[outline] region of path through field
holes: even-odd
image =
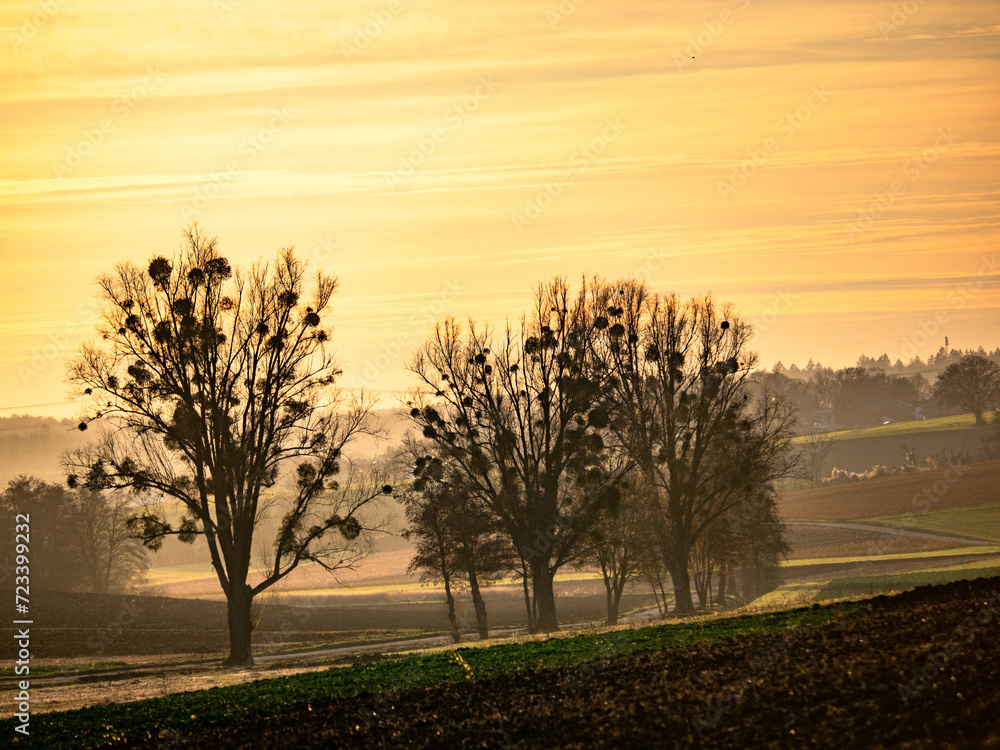
[[[905,536],[972,545],[977,545],[991,541],[984,539],[971,539],[967,537],[959,537],[927,532],[912,531],[895,527],[856,523],[829,521],[804,521],[788,520],[784,522],[788,525],[841,528],[866,531],[895,536]]]

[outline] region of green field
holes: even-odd
[[[902,592],[919,586],[943,584],[972,577],[991,577],[1000,575],[1000,560],[994,559],[970,563],[958,567],[932,569],[904,574],[835,579],[826,584],[817,594],[816,599],[822,602],[838,599],[863,596],[867,597]]]
[[[934,533],[987,541],[1000,542],[1000,504],[963,508],[930,511],[912,515],[876,517],[865,519],[866,523],[896,528]]]
[[[437,650],[423,655],[291,676],[286,678],[261,680],[243,685],[168,695],[164,697],[34,716],[31,723],[31,744],[36,747],[64,747],[95,748],[111,743],[156,739],[162,726],[176,731],[251,715],[265,715],[286,711],[309,703],[370,693],[383,693],[474,679],[481,680],[515,673],[570,666],[590,660],[758,634],[781,632],[793,626],[825,622],[852,614],[862,608],[863,604],[843,602],[815,608],[697,620],[559,638],[535,637],[518,642],[472,648]],[[10,719],[0,721],[0,734],[13,738],[12,747],[28,746],[13,730],[14,722]]]
[[[931,419],[906,421],[827,433],[832,440],[847,440],[886,436],[899,436],[917,433],[970,429],[975,427],[975,417],[971,414],[956,416],[940,417]],[[806,438],[797,438],[792,442],[803,442]]]
[[[793,567],[817,565],[863,563],[873,563],[883,561],[919,559],[927,559],[960,555],[995,554],[1000,553],[1000,547],[993,545],[977,545],[973,546],[915,552],[894,553],[878,555],[831,557],[785,560],[780,562],[781,567]]]
[[[837,578],[820,578],[788,582],[748,604],[744,609],[752,611],[766,610],[792,606],[803,606],[818,602],[836,599],[897,593],[919,586],[942,583],[982,576],[990,577],[1000,575],[1000,558],[991,555],[988,559],[962,563],[950,566],[932,567],[907,573]],[[873,557],[863,558],[842,558],[843,562],[869,563],[878,559]],[[940,556],[932,552],[902,557],[933,557]],[[953,550],[937,551],[955,554]]]

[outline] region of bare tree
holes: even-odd
[[[75,538],[80,549],[81,564],[88,578],[91,591],[100,594],[122,590],[137,577],[144,574],[149,564],[147,551],[140,541],[134,537],[128,525],[128,520],[137,511],[134,502],[125,492],[101,492],[76,489],[73,499],[73,511],[75,523]]]
[[[423,570],[423,580],[439,580],[444,581],[454,639],[457,633],[454,599],[450,590],[463,579],[467,582],[473,603],[479,637],[484,640],[489,637],[487,610],[482,590],[499,580],[514,568],[516,556],[514,549],[494,516],[479,498],[461,473],[454,470],[448,471],[443,459],[421,449],[432,449],[433,445],[410,443],[408,447],[414,478],[413,486],[403,494],[409,526],[403,536],[417,541],[417,550],[410,568]]]
[[[328,335],[321,325],[337,286],[336,278],[318,271],[307,298],[305,267],[290,248],[279,252],[273,264],[260,262],[247,271],[234,271],[215,243],[193,226],[186,231],[182,251],[172,259],[154,257],[145,271],[126,261],[98,280],[104,306],[97,343],[84,344],[69,377],[80,393],[92,395],[94,406],[79,428],[98,418],[108,426],[104,438],[66,458],[72,481],[91,489],[127,487],[175,499],[185,513],[176,526],[152,505],[134,519],[136,531],[153,550],[170,534],[190,543],[202,535],[227,601],[230,642],[228,665],[251,665],[252,599],[308,561],[331,571],[352,565],[366,551],[361,541],[374,526],[365,516],[370,505],[383,493],[392,492],[377,476],[362,476],[344,463],[344,449],[355,435],[369,430],[370,399],[362,395],[347,401],[333,386],[340,371],[326,349]],[[283,515],[271,547],[270,565],[249,581],[255,532],[269,510]],[[289,493],[267,493],[290,463],[295,465],[295,486]]]
[[[415,542],[415,551],[408,567],[410,573],[420,571],[421,581],[441,581],[444,585],[451,638],[457,644],[461,638],[458,626],[454,594],[452,590],[456,572],[445,503],[440,502],[443,498],[435,493],[406,492],[402,495],[409,527],[403,531],[403,538]]]
[[[1000,365],[982,356],[976,355],[969,355],[962,358],[959,362],[948,365],[938,378],[933,389],[933,394],[941,403],[961,408],[971,412],[975,415],[976,426],[985,426],[984,414],[1000,405]]]
[[[803,464],[811,482],[816,483],[822,479],[824,463],[833,447],[833,437],[827,432],[820,429],[813,429],[799,440],[798,445]]]
[[[727,554],[728,566],[720,577],[718,603],[725,607],[727,581],[733,579],[732,591],[739,593],[745,601],[752,600],[775,588],[780,581],[780,561],[788,555],[790,548],[785,538],[785,525],[777,510],[776,497],[772,487],[764,486],[746,496],[732,516],[730,543],[731,547]]]
[[[37,589],[90,591],[99,594],[122,590],[145,572],[148,562],[146,551],[138,540],[134,539],[126,522],[136,508],[125,493],[105,493],[75,490],[44,482],[34,477],[21,476],[10,482],[5,492],[0,495],[0,519],[12,529],[14,514],[27,513],[31,518],[31,535],[33,539],[32,582]]]
[[[586,285],[574,296],[562,278],[538,287],[533,308],[517,331],[510,326],[497,342],[488,330],[471,323],[466,331],[452,319],[438,325],[434,336],[419,350],[410,367],[423,384],[412,405],[411,417],[501,523],[522,556],[526,574],[530,575],[538,628],[547,632],[557,629],[553,580],[557,570],[577,556],[581,539],[606,504],[615,500],[617,476],[608,474],[601,465],[607,421],[604,383],[594,377],[589,361],[592,339],[599,333],[592,311],[602,304],[588,297],[596,290]]]
[[[38,590],[52,590],[71,591],[86,588],[88,582],[82,562],[73,507],[73,494],[64,487],[46,482],[34,476],[21,475],[12,480],[0,496],[0,533],[4,534],[4,550],[13,550],[15,519],[16,514],[26,514],[30,517],[31,565],[31,588]],[[12,575],[5,579],[13,587],[14,579]]]
[[[757,360],[748,348],[752,328],[738,319],[729,305],[719,309],[711,298],[693,299],[685,303],[674,296],[651,295],[640,282],[617,282],[614,296],[609,297],[600,356],[607,370],[614,373],[615,403],[611,424],[655,490],[655,505],[658,512],[660,544],[673,584],[677,612],[692,611],[690,561],[695,542],[719,520],[736,507],[746,494],[791,473],[794,464],[787,451],[795,421],[792,409],[779,399],[761,395],[754,404],[748,380]]]
[[[650,532],[648,491],[639,472],[631,472],[622,488],[621,501],[614,507],[607,507],[586,535],[581,555],[577,562],[577,566],[594,565],[600,569],[606,592],[606,624],[613,625],[618,623],[621,599],[625,588],[630,582],[641,579],[650,567],[644,556],[655,543],[655,538]],[[662,567],[654,563],[653,568]]]

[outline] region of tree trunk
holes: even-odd
[[[689,614],[694,611],[693,600],[691,593],[691,586],[690,575],[685,561],[675,558],[671,563],[670,570],[675,600],[675,613],[682,614]]]
[[[720,573],[719,579],[717,599],[721,609],[726,609],[726,593],[727,573],[724,568]]]
[[[705,588],[705,599],[701,601],[701,609],[707,611],[710,609],[713,603],[712,584],[712,578],[714,574],[714,566],[709,565],[706,573]]]
[[[663,604],[662,618],[665,619],[668,613],[668,602],[667,598],[666,593],[663,587],[662,578],[659,583],[660,592]]]
[[[613,606],[612,610],[609,614],[608,623],[610,625],[616,625],[618,622],[620,611],[620,603],[624,588],[625,582],[623,578],[616,583],[614,588],[613,599]]]
[[[528,632],[533,635],[536,631],[532,610],[532,603],[528,583],[528,570],[525,562],[522,558],[522,578],[523,592],[525,601]]]
[[[623,588],[623,581],[617,580],[613,573],[609,573],[602,565],[602,570],[603,578],[606,589],[606,625],[616,625],[618,621],[620,600]]]
[[[450,628],[450,632],[453,643],[460,643],[460,633],[458,629],[455,602],[454,597],[451,590],[449,577],[445,574],[444,581],[448,611],[448,617]]]
[[[538,631],[548,633],[558,630],[554,597],[553,577],[547,560],[537,559],[531,563],[531,567],[534,601],[537,608],[537,617],[536,626]]]
[[[222,664],[225,666],[249,667],[253,665],[253,660],[251,646],[251,634],[252,628],[251,613],[252,595],[250,586],[244,583],[233,583],[227,598],[229,635],[230,639],[230,655]]]
[[[652,591],[654,595],[654,599],[657,605],[659,613],[662,616],[664,612],[664,609],[660,602],[660,600],[655,584],[651,583]]]
[[[489,638],[486,606],[479,587],[475,566],[469,565],[469,571],[470,591],[473,601],[476,618],[477,628],[480,639],[484,640]]]
[[[704,574],[696,572],[694,576],[694,582],[696,593],[698,594],[700,605],[700,609],[704,610],[706,607],[707,596],[706,595],[707,589],[709,584]]]

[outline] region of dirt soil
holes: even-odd
[[[987,462],[931,471],[889,476],[849,483],[829,484],[824,486],[784,493],[778,499],[779,512],[786,519],[851,519],[1000,503],[1000,460]]]
[[[860,613],[829,623],[790,629],[786,632],[589,662],[573,668],[547,670],[501,678],[311,705],[277,715],[253,717],[184,734],[164,730],[156,741],[142,747],[253,748],[631,748],[764,748],[811,747],[1000,748],[1000,577],[919,589],[892,597],[879,597]]]

